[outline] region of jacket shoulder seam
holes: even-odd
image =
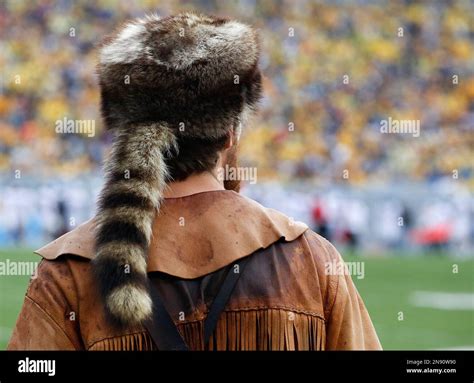
[[[48,319],[56,326],[58,327],[72,346],[73,346],[75,350],[76,348],[74,343],[64,329],[54,318],[54,317],[35,300],[30,296],[26,294],[25,298],[31,301],[37,309],[39,309],[45,316]]]
[[[323,309],[325,320],[330,317],[335,303],[339,287],[340,280],[336,277],[336,283],[334,297],[331,302],[329,302],[331,286],[331,282],[333,279],[331,275],[327,275],[327,283],[326,292],[324,298],[324,305]],[[330,242],[323,237],[319,236],[317,233],[313,233],[317,236],[317,238],[324,250],[327,255],[332,259],[332,255],[328,249],[327,245],[334,246]],[[315,256],[312,250],[307,237],[310,231],[303,232],[303,236],[308,246],[310,252],[313,257]]]

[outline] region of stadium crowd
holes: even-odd
[[[0,99],[0,173],[5,176],[64,177],[98,173],[109,138],[102,130],[99,115],[99,97],[94,68],[97,60],[96,47],[101,38],[126,19],[149,12],[167,14],[183,10],[197,10],[240,18],[260,28],[265,92],[261,113],[245,133],[241,152],[244,165],[257,166],[259,179],[306,179],[355,184],[404,180],[428,181],[444,177],[453,177],[472,185],[472,129],[474,122],[474,75],[472,6],[469,1],[398,2],[343,1],[334,6],[329,2],[276,0],[194,1],[192,5],[182,0],[147,1],[75,0],[39,0],[34,2],[7,0],[0,4],[1,65],[2,71]],[[84,134],[59,134],[55,128],[57,121],[65,119],[97,121],[94,138]],[[420,135],[381,133],[380,121],[388,119],[420,120]]]

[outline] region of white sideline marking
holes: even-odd
[[[443,310],[474,310],[474,294],[470,293],[456,293],[438,292],[420,291],[416,291],[410,295],[410,303],[415,306],[421,307],[432,308]]]
[[[455,350],[474,350],[474,345],[468,345],[466,346],[459,346],[453,347],[441,348],[437,348],[433,350],[436,350],[444,351]]]

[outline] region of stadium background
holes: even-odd
[[[100,165],[111,139],[102,129],[99,114],[99,95],[95,73],[96,47],[101,38],[126,19],[149,12],[166,15],[186,9],[236,17],[260,28],[265,96],[260,114],[244,133],[241,149],[241,165],[258,168],[257,184],[245,186],[243,192],[267,205],[281,210],[331,239],[347,261],[364,262],[364,279],[353,278],[366,303],[385,349],[474,348],[473,287],[473,217],[474,213],[472,152],[474,119],[474,37],[473,6],[471,1],[335,1],[276,0],[186,1],[182,0],[150,1],[30,1],[10,0],[0,2],[0,261],[38,261],[32,250],[91,217],[101,180]],[[0,280],[0,349],[5,347],[20,308],[29,276],[1,275]],[[420,137],[409,134],[381,134],[380,123],[387,118],[420,121]],[[95,121],[95,135],[56,133],[56,121],[65,119]]]

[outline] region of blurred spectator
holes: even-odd
[[[433,181],[441,177],[453,177],[473,185],[472,155],[474,111],[473,37],[472,8],[469,1],[405,2],[339,2],[334,6],[330,1],[242,0],[227,2],[211,0],[194,1],[192,6],[184,0],[148,1],[73,0],[24,2],[8,0],[0,4],[0,33],[2,37],[0,111],[0,171],[11,176],[15,170],[38,176],[75,175],[98,171],[109,138],[102,132],[99,116],[99,97],[94,72],[97,57],[95,47],[101,38],[126,19],[149,12],[168,14],[183,10],[195,10],[232,16],[246,20],[260,28],[263,45],[262,65],[266,95],[260,116],[246,132],[242,147],[243,163],[258,167],[260,179],[302,178],[354,184],[402,179]],[[388,118],[420,120],[420,136],[380,133],[380,121]],[[94,138],[84,134],[56,134],[55,123],[65,118],[97,121]]]
[[[328,240],[331,241],[331,236],[329,230],[328,222],[325,210],[323,205],[321,201],[317,200],[312,210],[312,216],[314,224],[314,231]]]
[[[303,0],[237,0],[233,1],[197,0],[190,3],[184,0],[140,1],[116,0],[40,0],[33,2],[7,0],[0,3],[1,68],[0,89],[0,208],[0,244],[38,244],[83,222],[92,215],[102,159],[112,138],[102,130],[99,114],[99,96],[95,73],[97,45],[103,37],[127,19],[153,12],[163,15],[190,10],[233,16],[257,26],[261,35],[265,95],[259,116],[245,129],[241,146],[241,164],[258,167],[258,184],[243,190],[262,203],[279,209],[296,219],[314,223],[319,234],[354,248],[371,244],[393,247],[432,237],[427,234],[446,234],[442,241],[466,250],[472,248],[474,205],[472,197],[458,188],[444,202],[437,199],[424,203],[424,195],[400,197],[401,189],[393,190],[391,186],[403,182],[438,185],[445,180],[472,188],[474,184],[472,157],[474,114],[474,83],[472,6],[469,1],[339,2]],[[420,120],[420,135],[382,133],[380,123],[387,119]],[[57,133],[56,124],[64,119],[94,121],[94,135]],[[367,188],[363,197],[340,192],[337,187],[389,184],[387,195],[378,200]],[[303,190],[291,190],[287,188],[308,183],[316,186]]]

